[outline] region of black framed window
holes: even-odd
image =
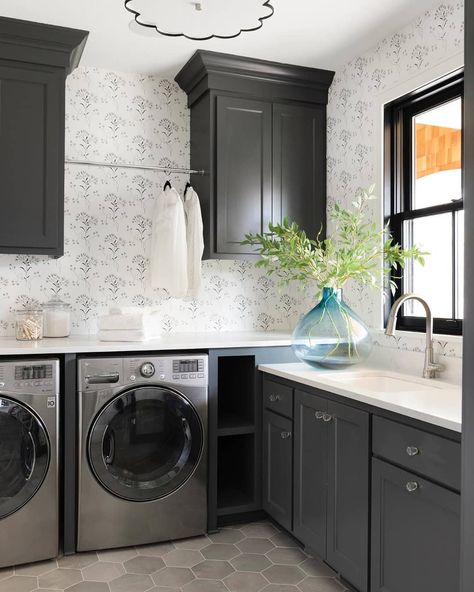
[[[387,304],[386,317],[393,301],[403,293],[414,292],[427,300],[433,312],[435,333],[462,334],[464,261],[463,256],[464,233],[462,146],[463,72],[458,72],[443,80],[418,90],[387,105],[385,112],[385,216],[395,240],[406,247],[416,244],[429,253],[424,266],[410,261],[402,272],[396,270],[393,275],[398,289]],[[403,330],[425,331],[425,320],[423,310],[418,302],[410,300],[400,310],[397,327]]]

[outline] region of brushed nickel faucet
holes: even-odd
[[[436,377],[436,373],[444,370],[441,365],[434,362],[433,339],[433,319],[431,310],[427,302],[422,298],[412,293],[401,295],[394,303],[390,311],[385,334],[389,336],[394,336],[395,332],[397,315],[399,309],[405,302],[411,299],[418,301],[424,308],[426,315],[426,337],[425,358],[423,372],[423,377],[431,379]]]

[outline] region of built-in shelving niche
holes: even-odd
[[[218,447],[218,515],[235,514],[247,511],[253,508],[255,496],[255,463],[254,459],[255,453],[255,437],[252,433],[219,438]]]
[[[231,356],[219,359],[218,374],[218,436],[228,436],[254,433],[255,429],[255,356]]]
[[[220,358],[218,364],[218,494],[218,516],[241,513],[254,510],[256,501],[255,479],[256,459],[256,408],[255,385],[255,356],[229,356]]]

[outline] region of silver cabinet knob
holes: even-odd
[[[406,490],[411,493],[415,491],[419,488],[419,484],[417,482],[413,481],[410,481],[406,483]]]
[[[333,416],[327,413],[324,413],[322,418],[324,422],[330,422],[333,418]]]
[[[270,394],[269,397],[270,402],[276,402],[280,400],[280,396],[274,394]]]
[[[283,431],[280,435],[282,439],[287,439],[291,437],[291,432]]]
[[[419,453],[420,455],[420,451],[418,447],[414,446],[407,446],[406,451],[407,455],[411,457],[418,455]]]
[[[315,418],[318,420],[322,420],[325,414],[325,413],[321,411],[316,411],[315,414]]]

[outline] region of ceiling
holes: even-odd
[[[243,33],[235,39],[198,41],[160,36],[152,37],[139,35],[130,29],[131,14],[125,10],[123,0],[0,0],[0,15],[10,17],[85,29],[91,32],[81,64],[121,71],[173,76],[198,48],[315,67],[335,68],[374,45],[387,35],[398,30],[428,8],[436,4],[437,0],[307,0],[270,0],[276,12],[258,31]]]

